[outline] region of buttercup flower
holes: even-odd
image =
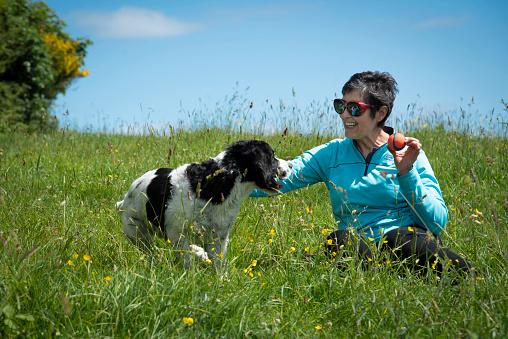
[[[185,324],[189,324],[187,325],[191,326],[195,323],[194,322],[193,318],[189,317],[184,317],[183,319],[183,323]]]
[[[104,279],[108,282],[109,282],[113,279],[109,276],[106,276]]]
[[[90,261],[91,259],[92,258],[88,255],[84,255],[83,258],[85,261]]]
[[[290,251],[293,252],[295,252],[296,251],[295,247],[290,247]]]

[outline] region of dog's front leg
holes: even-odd
[[[217,272],[220,272],[226,265],[227,248],[228,236],[220,238],[218,237],[211,242],[205,245],[205,249],[215,268]]]
[[[190,246],[188,238],[183,234],[179,233],[176,237],[169,238],[173,252],[179,265],[183,265],[186,270],[189,270],[190,268],[192,257],[192,250]]]

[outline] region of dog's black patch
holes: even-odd
[[[186,171],[186,175],[191,187],[196,194],[201,198],[208,201],[209,199],[214,204],[219,204],[228,197],[235,183],[236,176],[239,175],[238,171],[229,169],[221,169],[216,161],[212,159],[201,163],[193,163],[188,166]],[[199,187],[200,192],[197,191]]]
[[[153,225],[159,227],[163,234],[165,234],[165,217],[164,213],[167,207],[167,200],[171,198],[171,191],[172,185],[168,179],[170,174],[173,169],[169,168],[161,168],[155,171],[155,177],[147,187],[147,193],[148,200],[146,204],[146,212],[148,221]]]

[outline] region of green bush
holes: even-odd
[[[88,75],[89,71],[79,69],[84,65],[84,58],[86,54],[86,47],[92,43],[87,39],[74,39],[64,32],[65,24],[44,2],[32,2],[28,0],[0,0],[0,132],[12,130],[45,130],[57,128],[58,119],[50,114],[51,103],[59,93],[64,93],[66,89],[74,79]]]

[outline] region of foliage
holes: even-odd
[[[249,199],[244,202],[231,235],[228,259],[229,273],[224,277],[217,275],[206,265],[195,264],[189,273],[175,266],[168,245],[159,240],[156,260],[150,261],[123,239],[120,219],[114,207],[134,179],[149,169],[177,165],[215,156],[229,143],[242,138],[261,138],[270,142],[279,158],[292,158],[306,149],[325,142],[334,136],[302,135],[292,130],[265,135],[214,128],[190,130],[171,128],[171,133],[163,134],[151,128],[143,135],[84,134],[66,131],[38,135],[19,133],[0,134],[0,333],[0,337],[182,337],[365,337],[382,338],[415,337],[421,338],[504,337],[508,335],[508,296],[506,286],[508,266],[507,140],[502,138],[479,136],[427,126],[428,120],[410,133],[420,139],[438,178],[450,213],[450,220],[443,235],[445,245],[462,254],[482,271],[483,275],[463,277],[455,287],[450,282],[457,277],[455,272],[447,272],[438,281],[435,273],[419,276],[407,271],[404,264],[381,257],[368,266],[351,254],[339,264],[322,253],[324,237],[334,226],[328,194],[324,185],[317,185],[275,198]]]
[[[0,131],[13,130],[41,130],[54,129],[58,122],[56,117],[50,114],[51,103],[59,93],[63,93],[73,80],[88,75],[89,71],[81,71],[86,53],[86,47],[92,43],[86,39],[73,39],[64,31],[65,23],[43,2],[32,2],[28,0],[0,0]]]

